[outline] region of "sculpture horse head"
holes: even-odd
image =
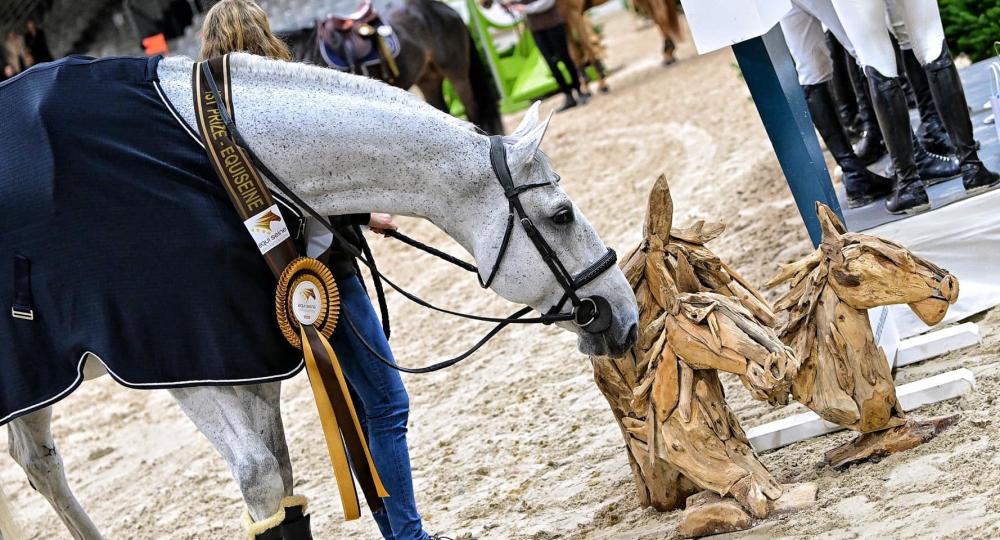
[[[936,324],[944,318],[949,305],[957,301],[959,290],[958,280],[946,271],[893,242],[865,234],[849,233],[830,208],[817,202],[816,208],[823,234],[820,247],[804,259],[785,266],[767,286],[788,282],[791,288],[775,305],[776,310],[787,312],[788,319],[781,331],[782,339],[793,347],[803,364],[792,388],[793,396],[828,421],[866,433],[901,424],[904,417],[896,398],[892,377],[884,353],[876,344],[866,313],[867,308],[906,303],[921,320],[930,325]]]

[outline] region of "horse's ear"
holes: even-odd
[[[664,174],[659,175],[649,195],[645,225],[644,236],[648,237],[652,236],[660,239],[664,242],[668,241],[672,225],[673,205],[668,183]]]
[[[519,125],[509,137],[514,140],[522,138],[528,134],[532,129],[538,125],[539,119],[540,101],[535,101],[531,106],[522,119]]]
[[[508,163],[512,168],[526,165],[535,158],[542,140],[544,136],[552,117],[552,112],[543,122],[536,125],[525,134],[514,142],[513,146],[510,150]]]
[[[817,201],[816,206],[817,217],[821,226],[822,238],[824,242],[832,241],[838,238],[847,232],[846,228],[831,208],[824,204]]]

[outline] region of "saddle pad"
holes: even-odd
[[[119,383],[136,388],[247,384],[293,377],[302,367],[301,354],[286,343],[275,323],[273,295],[276,283],[211,168],[205,151],[179,123],[155,82],[158,58],[69,58],[36,67],[0,85],[0,261],[0,424],[64,398],[80,384],[83,360],[89,353],[99,358]],[[13,304],[33,309],[34,321],[11,317]]]
[[[317,39],[321,55],[327,65],[341,71],[350,71],[352,62],[345,58],[345,52],[336,50],[323,39]],[[378,50],[373,41],[359,37],[360,44],[356,43],[354,48],[363,48],[365,52],[360,58],[352,58],[354,67],[369,67],[380,64],[382,60]],[[400,42],[395,32],[393,32],[387,36],[383,36],[393,58],[398,57],[401,49]]]

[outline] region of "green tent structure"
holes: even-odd
[[[526,108],[535,100],[542,98],[558,90],[558,86],[536,46],[530,32],[525,30],[520,20],[501,22],[491,19],[475,0],[465,0],[463,5],[451,5],[463,14],[481,56],[487,64],[496,85],[500,99],[501,111],[506,114]],[[450,83],[445,82],[445,93],[452,115],[464,116],[464,108],[451,87]]]

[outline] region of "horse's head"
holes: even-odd
[[[824,257],[828,259],[830,271],[828,282],[840,299],[856,309],[866,309],[884,305],[907,304],[922,321],[929,325],[935,325],[943,319],[949,306],[958,300],[959,286],[957,278],[930,262],[917,256],[898,244],[873,236],[856,233],[847,233],[845,227],[828,207],[817,203],[817,210],[823,233],[821,248]]]
[[[507,249],[503,250],[507,234],[511,206],[499,182],[493,176],[485,192],[480,219],[485,221],[473,241],[473,250],[483,280],[488,280],[495,267],[496,274],[490,286],[496,292],[511,301],[530,306],[542,313],[572,311],[574,306],[567,296],[565,284],[567,280],[559,278],[560,266],[578,283],[585,283],[572,293],[581,300],[579,313],[590,319],[589,309],[597,308],[597,317],[606,318],[602,324],[580,326],[572,321],[556,323],[578,334],[580,351],[586,354],[621,356],[636,340],[638,312],[634,295],[621,270],[608,259],[606,247],[580,209],[576,207],[558,183],[560,177],[553,171],[549,159],[538,149],[549,121],[539,121],[537,102],[528,112],[519,127],[503,140],[508,168],[515,188],[537,185],[514,196],[524,210],[527,220],[514,218]],[[547,258],[527,233],[532,229],[552,251]],[[594,265],[601,260],[609,264],[589,281],[583,274],[600,269]]]

